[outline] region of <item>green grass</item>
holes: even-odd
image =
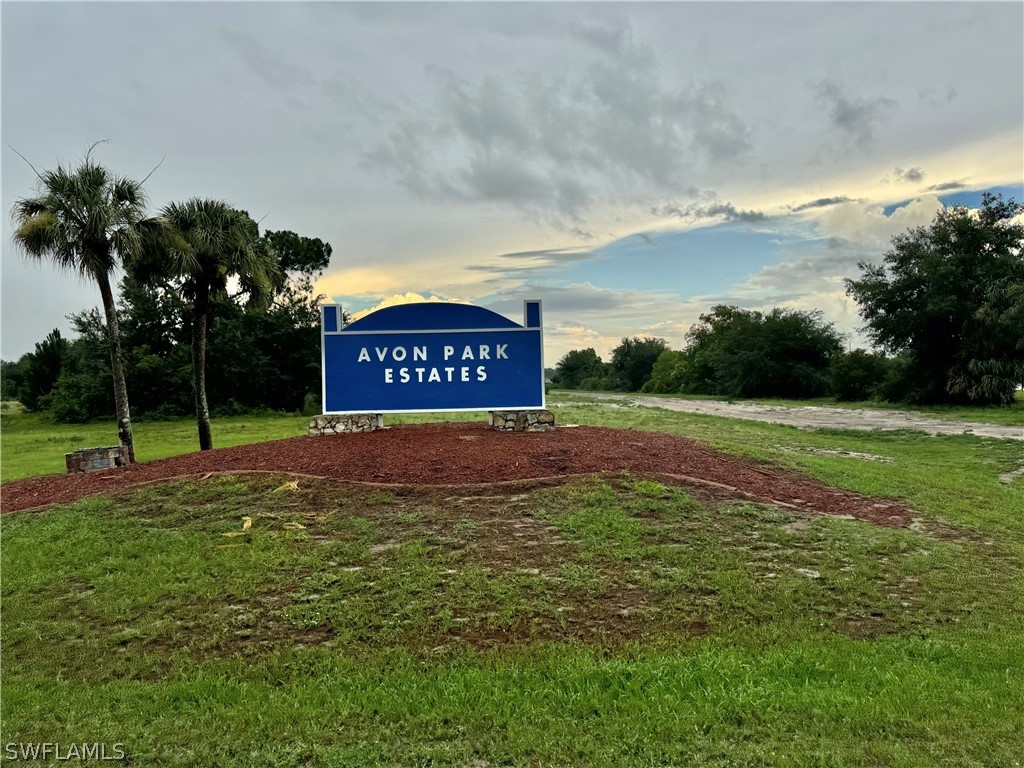
[[[1024,442],[962,435],[931,436],[911,431],[802,430],[787,426],[648,408],[613,408],[569,402],[555,409],[557,422],[655,431],[698,439],[724,452],[746,456],[803,472],[828,483],[873,496],[903,499],[913,508],[964,526],[980,528],[990,526],[1024,535],[1024,477],[1008,485],[998,482],[998,476],[1024,466]],[[823,451],[841,451],[877,457],[877,461],[819,453]]]
[[[415,488],[391,492],[305,479],[292,491],[281,478],[245,476],[154,486],[3,520],[3,742],[121,742],[132,764],[245,766],[506,765],[1019,766],[1024,730],[1020,693],[1024,686],[1024,543],[1011,496],[996,502],[987,517],[1002,524],[979,532],[936,523],[937,508],[922,510],[932,532],[888,529],[707,495],[642,478],[578,479],[560,488],[483,496]],[[981,454],[967,446],[961,472],[979,482],[989,473]]]
[[[697,438],[721,450],[798,470],[840,487],[908,503],[918,519],[913,530],[896,530],[749,503],[640,477],[575,480],[560,488],[481,495],[444,490],[376,489],[304,479],[291,491],[284,477],[240,476],[158,485],[3,519],[0,551],[3,579],[1,742],[121,742],[134,766],[662,766],[1021,766],[1024,749],[1024,477],[1006,485],[996,478],[1024,464],[1024,445],[1017,441],[899,432],[816,431],[656,409],[616,408],[555,396],[557,421],[657,431]],[[56,426],[38,416],[3,411],[3,479],[63,469],[63,451],[110,442],[108,425]],[[215,418],[217,446],[303,434],[305,416]],[[147,459],[196,449],[193,423],[138,423],[140,457]],[[481,421],[483,414],[451,414],[447,418]]]
[[[726,398],[720,396],[681,394],[622,393],[623,398],[634,396],[676,399],[702,400],[796,407],[823,407],[849,409],[900,410],[940,419],[1024,427],[1024,392],[1018,392],[1015,403],[1010,406],[909,406],[878,401],[859,401],[853,402],[839,401],[832,397],[803,399],[757,398]],[[564,389],[559,395],[572,398],[574,394]],[[586,399],[585,395],[577,398]]]
[[[22,413],[18,408],[0,410],[0,477],[4,481],[39,475],[64,473],[66,469],[64,454],[82,448],[117,444],[117,435],[114,423],[96,422],[81,424],[58,424],[46,413]],[[259,414],[244,416],[217,417],[212,420],[215,447],[226,447],[297,436],[306,434],[309,418],[298,414]],[[182,418],[168,421],[141,421],[133,424],[137,460],[148,461],[199,450],[195,419]],[[457,414],[407,414],[387,417],[387,423],[414,423],[432,420],[486,420],[486,413],[461,413]]]

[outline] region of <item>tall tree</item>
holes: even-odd
[[[102,300],[111,364],[119,440],[127,450],[129,461],[134,462],[135,454],[119,327],[110,277],[119,261],[127,264],[140,253],[148,235],[160,231],[160,221],[146,218],[146,200],[140,182],[114,175],[92,158],[93,145],[78,166],[38,172],[38,195],[17,200],[12,215],[14,227],[13,242],[30,257],[42,260],[47,257],[59,267],[93,279],[98,284]]]
[[[611,365],[619,379],[619,387],[624,390],[633,392],[640,391],[650,377],[655,363],[661,354],[669,348],[667,342],[661,338],[643,337],[631,337],[622,339],[620,344],[612,351]]]
[[[193,378],[196,415],[201,451],[213,448],[206,380],[207,341],[211,318],[218,299],[226,297],[229,280],[234,277],[252,305],[265,305],[280,282],[280,271],[275,255],[260,237],[257,223],[246,213],[218,200],[193,198],[185,202],[168,204],[162,211],[162,216],[176,234],[177,241],[149,255],[135,267],[135,276],[142,282],[177,278],[182,296],[191,306]]]
[[[685,360],[679,372],[682,391],[700,394],[719,394],[734,397],[812,397],[826,394],[829,388],[828,372],[831,360],[842,349],[842,338],[831,323],[824,322],[820,311],[801,311],[776,307],[766,313],[742,309],[734,306],[718,305],[702,316],[687,334],[688,345],[685,351]]]
[[[556,365],[552,383],[557,387],[567,389],[579,389],[584,380],[596,378],[602,376],[605,366],[600,357],[592,347],[581,350],[572,350],[564,355]]]
[[[1024,226],[1017,217],[1024,212],[1024,205],[985,193],[979,211],[960,206],[940,210],[929,227],[917,227],[895,237],[881,264],[861,263],[862,278],[847,281],[847,291],[860,303],[860,312],[874,343],[902,357],[903,395],[911,401],[1012,403],[1016,387],[1024,381]]]

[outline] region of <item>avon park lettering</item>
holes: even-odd
[[[441,359],[441,365],[405,366],[388,366],[382,368],[382,381],[386,384],[473,382],[485,382],[488,376],[487,365],[446,365],[450,362],[508,360],[508,344],[462,345],[461,351],[453,345],[444,345],[434,359]],[[432,358],[429,345],[418,345],[408,349],[404,346],[361,348],[357,359],[358,363],[382,363],[386,362],[401,363],[411,359],[413,363],[419,362],[428,363]]]

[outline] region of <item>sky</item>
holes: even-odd
[[[855,346],[865,344],[856,304],[845,294],[844,279],[859,276],[859,261],[879,261],[895,233],[929,223],[942,205],[977,205],[984,190],[1024,199],[1024,4],[1018,3],[329,3],[2,3],[2,358],[17,359],[54,327],[69,331],[67,314],[100,304],[97,286],[18,254],[10,240],[10,206],[35,190],[33,172],[14,150],[42,169],[74,161],[100,139],[95,157],[116,173],[140,179],[157,167],[145,184],[152,208],[196,196],[222,199],[251,213],[266,229],[286,229],[331,242],[334,258],[316,288],[354,313],[410,300],[456,300],[485,306],[521,322],[524,298],[544,301],[546,365],[573,349],[592,347],[605,357],[624,335],[657,335],[679,349],[691,324],[716,304],[820,310]]]

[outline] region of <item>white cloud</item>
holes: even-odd
[[[395,294],[382,299],[373,306],[353,313],[351,318],[353,322],[375,311],[389,307],[417,303],[469,303],[464,300],[451,298],[441,297],[434,295],[426,296],[417,293],[409,292],[402,294]]]

